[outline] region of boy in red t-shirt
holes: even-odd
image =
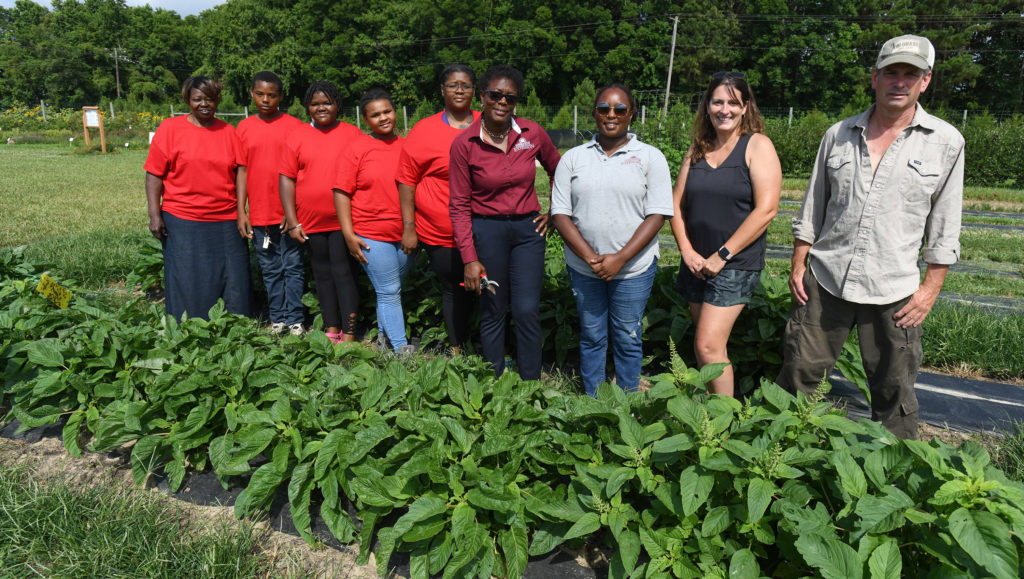
[[[277,75],[269,71],[261,71],[254,76],[251,89],[251,95],[259,113],[240,122],[237,131],[242,144],[242,155],[245,160],[243,187],[238,188],[237,222],[240,234],[252,240],[267,291],[271,330],[276,333],[287,331],[294,335],[304,334],[304,312],[301,300],[305,284],[301,245],[289,236],[282,234],[283,211],[279,193],[279,168],[288,134],[303,123],[298,119],[280,110],[279,105],[283,97],[283,83]]]

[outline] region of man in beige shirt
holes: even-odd
[[[776,382],[790,390],[811,393],[834,364],[851,329],[856,326],[871,394],[872,416],[901,438],[917,439],[918,405],[913,385],[922,359],[921,325],[936,301],[949,266],[958,260],[965,140],[954,127],[924,111],[917,101],[932,79],[934,48],[928,39],[907,34],[885,42],[871,74],[876,103],[865,112],[837,123],[823,137],[800,213],[793,221],[794,247],[789,285],[795,302],[786,329],[784,363]],[[921,255],[928,266],[922,282],[918,262]]]

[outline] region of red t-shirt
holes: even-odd
[[[242,145],[243,165],[247,167],[246,186],[250,223],[255,226],[277,225],[282,221],[283,211],[279,194],[279,168],[282,158],[286,152],[286,139],[289,133],[304,123],[300,120],[288,114],[282,114],[269,121],[262,120],[257,114],[247,118],[238,123],[237,132]]]
[[[415,198],[416,213],[415,226],[419,240],[426,244],[448,247],[455,247],[449,211],[449,164],[451,143],[462,130],[451,126],[444,121],[444,112],[420,120],[409,133],[400,158],[396,182],[416,187]],[[479,120],[479,111],[473,111],[473,121]]]
[[[353,142],[342,154],[338,161],[337,177],[334,187],[350,195],[351,199],[353,228],[357,235],[379,241],[401,242],[403,229],[398,192],[395,177],[405,138],[398,137],[387,140],[378,139],[370,135],[365,135]]]
[[[161,209],[181,219],[207,222],[235,220],[237,216],[237,206],[235,182],[237,167],[243,163],[240,143],[235,128],[217,118],[211,127],[199,127],[190,123],[186,115],[163,120],[154,135],[144,167],[146,171],[162,179],[164,187]]]
[[[472,226],[472,215],[494,216],[499,215],[526,215],[541,210],[535,189],[536,162],[540,163],[551,179],[560,159],[560,155],[547,133],[535,122],[516,117],[507,139],[507,153],[483,141],[481,137],[482,121],[478,120],[453,140],[451,148],[450,173],[450,216],[457,247],[465,264],[478,260],[473,239]]]
[[[297,217],[305,232],[310,233],[341,230],[336,214],[332,190],[338,157],[353,141],[363,137],[362,132],[354,126],[340,121],[336,126],[326,130],[315,128],[309,124],[304,124],[290,133],[286,141],[287,154],[281,159],[280,174],[296,180],[296,207]]]

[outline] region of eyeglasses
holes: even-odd
[[[608,117],[613,109],[617,115],[626,115],[629,110],[629,106],[623,103],[618,103],[613,107],[605,102],[600,102],[593,108],[599,115]]]
[[[721,71],[715,72],[712,76],[712,81],[717,81],[721,80],[726,77],[732,78],[745,79],[745,74],[741,72],[731,71]]]
[[[454,91],[462,90],[463,91],[469,91],[473,89],[472,85],[465,83],[449,83],[444,85],[444,87],[449,90]]]
[[[494,103],[499,103],[502,99],[506,100],[507,104],[514,107],[517,103],[519,98],[517,94],[502,93],[496,90],[484,90],[482,94]]]

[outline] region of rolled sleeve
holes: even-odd
[[[834,134],[831,129],[822,140],[815,161],[801,208],[796,217],[792,218],[792,234],[795,239],[812,244],[816,241],[821,225],[824,221],[825,213],[830,195],[830,183],[827,171],[826,162],[834,140]]]
[[[959,149],[951,148],[949,155],[952,167],[943,184],[932,197],[932,207],[925,224],[925,234],[926,242],[922,255],[925,264],[952,265],[958,261],[960,254],[960,244],[959,239],[961,224],[964,166],[964,149],[962,145]]]
[[[468,142],[458,138],[453,142],[450,152],[449,185],[449,209],[453,232],[456,246],[459,250],[463,263],[470,263],[478,260],[472,235],[471,187],[468,159]]]

